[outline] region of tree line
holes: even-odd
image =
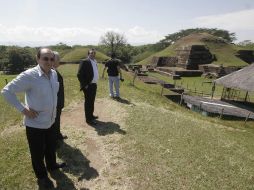
[[[2,70],[10,74],[16,74],[26,70],[24,69],[30,66],[35,65],[35,55],[34,57],[36,50],[33,48],[27,47],[21,48],[23,47],[13,46],[0,46],[0,70]]]
[[[187,36],[194,33],[207,33],[213,35],[222,39],[226,42],[231,43],[236,40],[235,33],[230,32],[226,30],[219,29],[213,28],[212,29],[206,28],[193,28],[189,29],[181,30],[171,34],[166,35],[163,39],[158,42],[154,44],[150,44],[137,46],[133,46],[129,44],[124,34],[121,34],[113,31],[109,31],[102,35],[99,42],[98,46],[84,46],[87,47],[91,47],[95,48],[99,51],[109,56],[114,53],[118,59],[122,60],[123,63],[129,63],[135,61],[135,57],[143,53],[147,52],[154,53],[160,51],[173,44],[178,40],[183,37]],[[11,46],[0,46],[0,69],[8,72],[12,74],[19,73],[25,69],[25,68],[36,64],[35,55],[38,48]],[[77,47],[83,47],[79,45],[69,46],[63,43],[60,43],[49,47],[59,52],[61,57],[68,52]],[[239,45],[247,47],[254,48],[254,43],[249,40],[244,41],[239,43]]]

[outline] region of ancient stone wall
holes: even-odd
[[[239,50],[236,55],[238,57],[244,61],[250,64],[253,63],[254,63],[254,51],[252,50]]]
[[[176,66],[191,70],[197,70],[199,65],[204,64],[209,64],[214,60],[214,56],[210,53],[209,49],[203,45],[194,45],[190,46],[187,46],[177,49],[177,54],[178,62]]]
[[[242,68],[243,67],[236,67],[232,66],[230,67],[226,67],[214,65],[199,65],[199,70],[200,70],[205,74],[212,73],[218,78],[219,78],[226,75],[238,70]]]
[[[161,67],[165,66],[168,67],[174,67],[176,66],[178,59],[177,61],[177,57],[158,57],[154,56],[152,59],[152,63],[151,65],[155,66],[153,67],[158,67],[156,66]]]

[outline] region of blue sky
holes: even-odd
[[[228,30],[236,33],[237,41],[250,40],[254,41],[254,0],[181,0],[89,0],[0,0],[1,11],[0,12],[0,44],[14,44],[21,45],[40,46],[54,44],[61,42],[71,45],[78,44],[84,45],[91,44],[98,44],[101,36],[106,32],[112,30],[125,35],[129,43],[133,45],[152,43],[158,42],[166,35],[183,29],[199,27],[218,28]]]

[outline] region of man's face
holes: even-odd
[[[94,59],[96,54],[96,51],[92,50],[94,51],[90,51],[89,53],[89,57],[90,59]]]
[[[53,63],[53,66],[55,69],[59,67],[60,66],[59,59],[56,59],[56,57]]]
[[[40,58],[37,57],[37,61],[41,68],[45,73],[48,73],[51,69],[53,65],[54,59],[54,55],[52,51],[48,49],[42,49],[41,51]]]

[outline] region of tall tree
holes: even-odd
[[[127,44],[127,41],[124,35],[122,34],[117,33],[113,31],[107,31],[106,34],[101,37],[100,42],[101,45],[105,46],[108,52],[106,53],[113,53],[117,55],[118,51]]]

